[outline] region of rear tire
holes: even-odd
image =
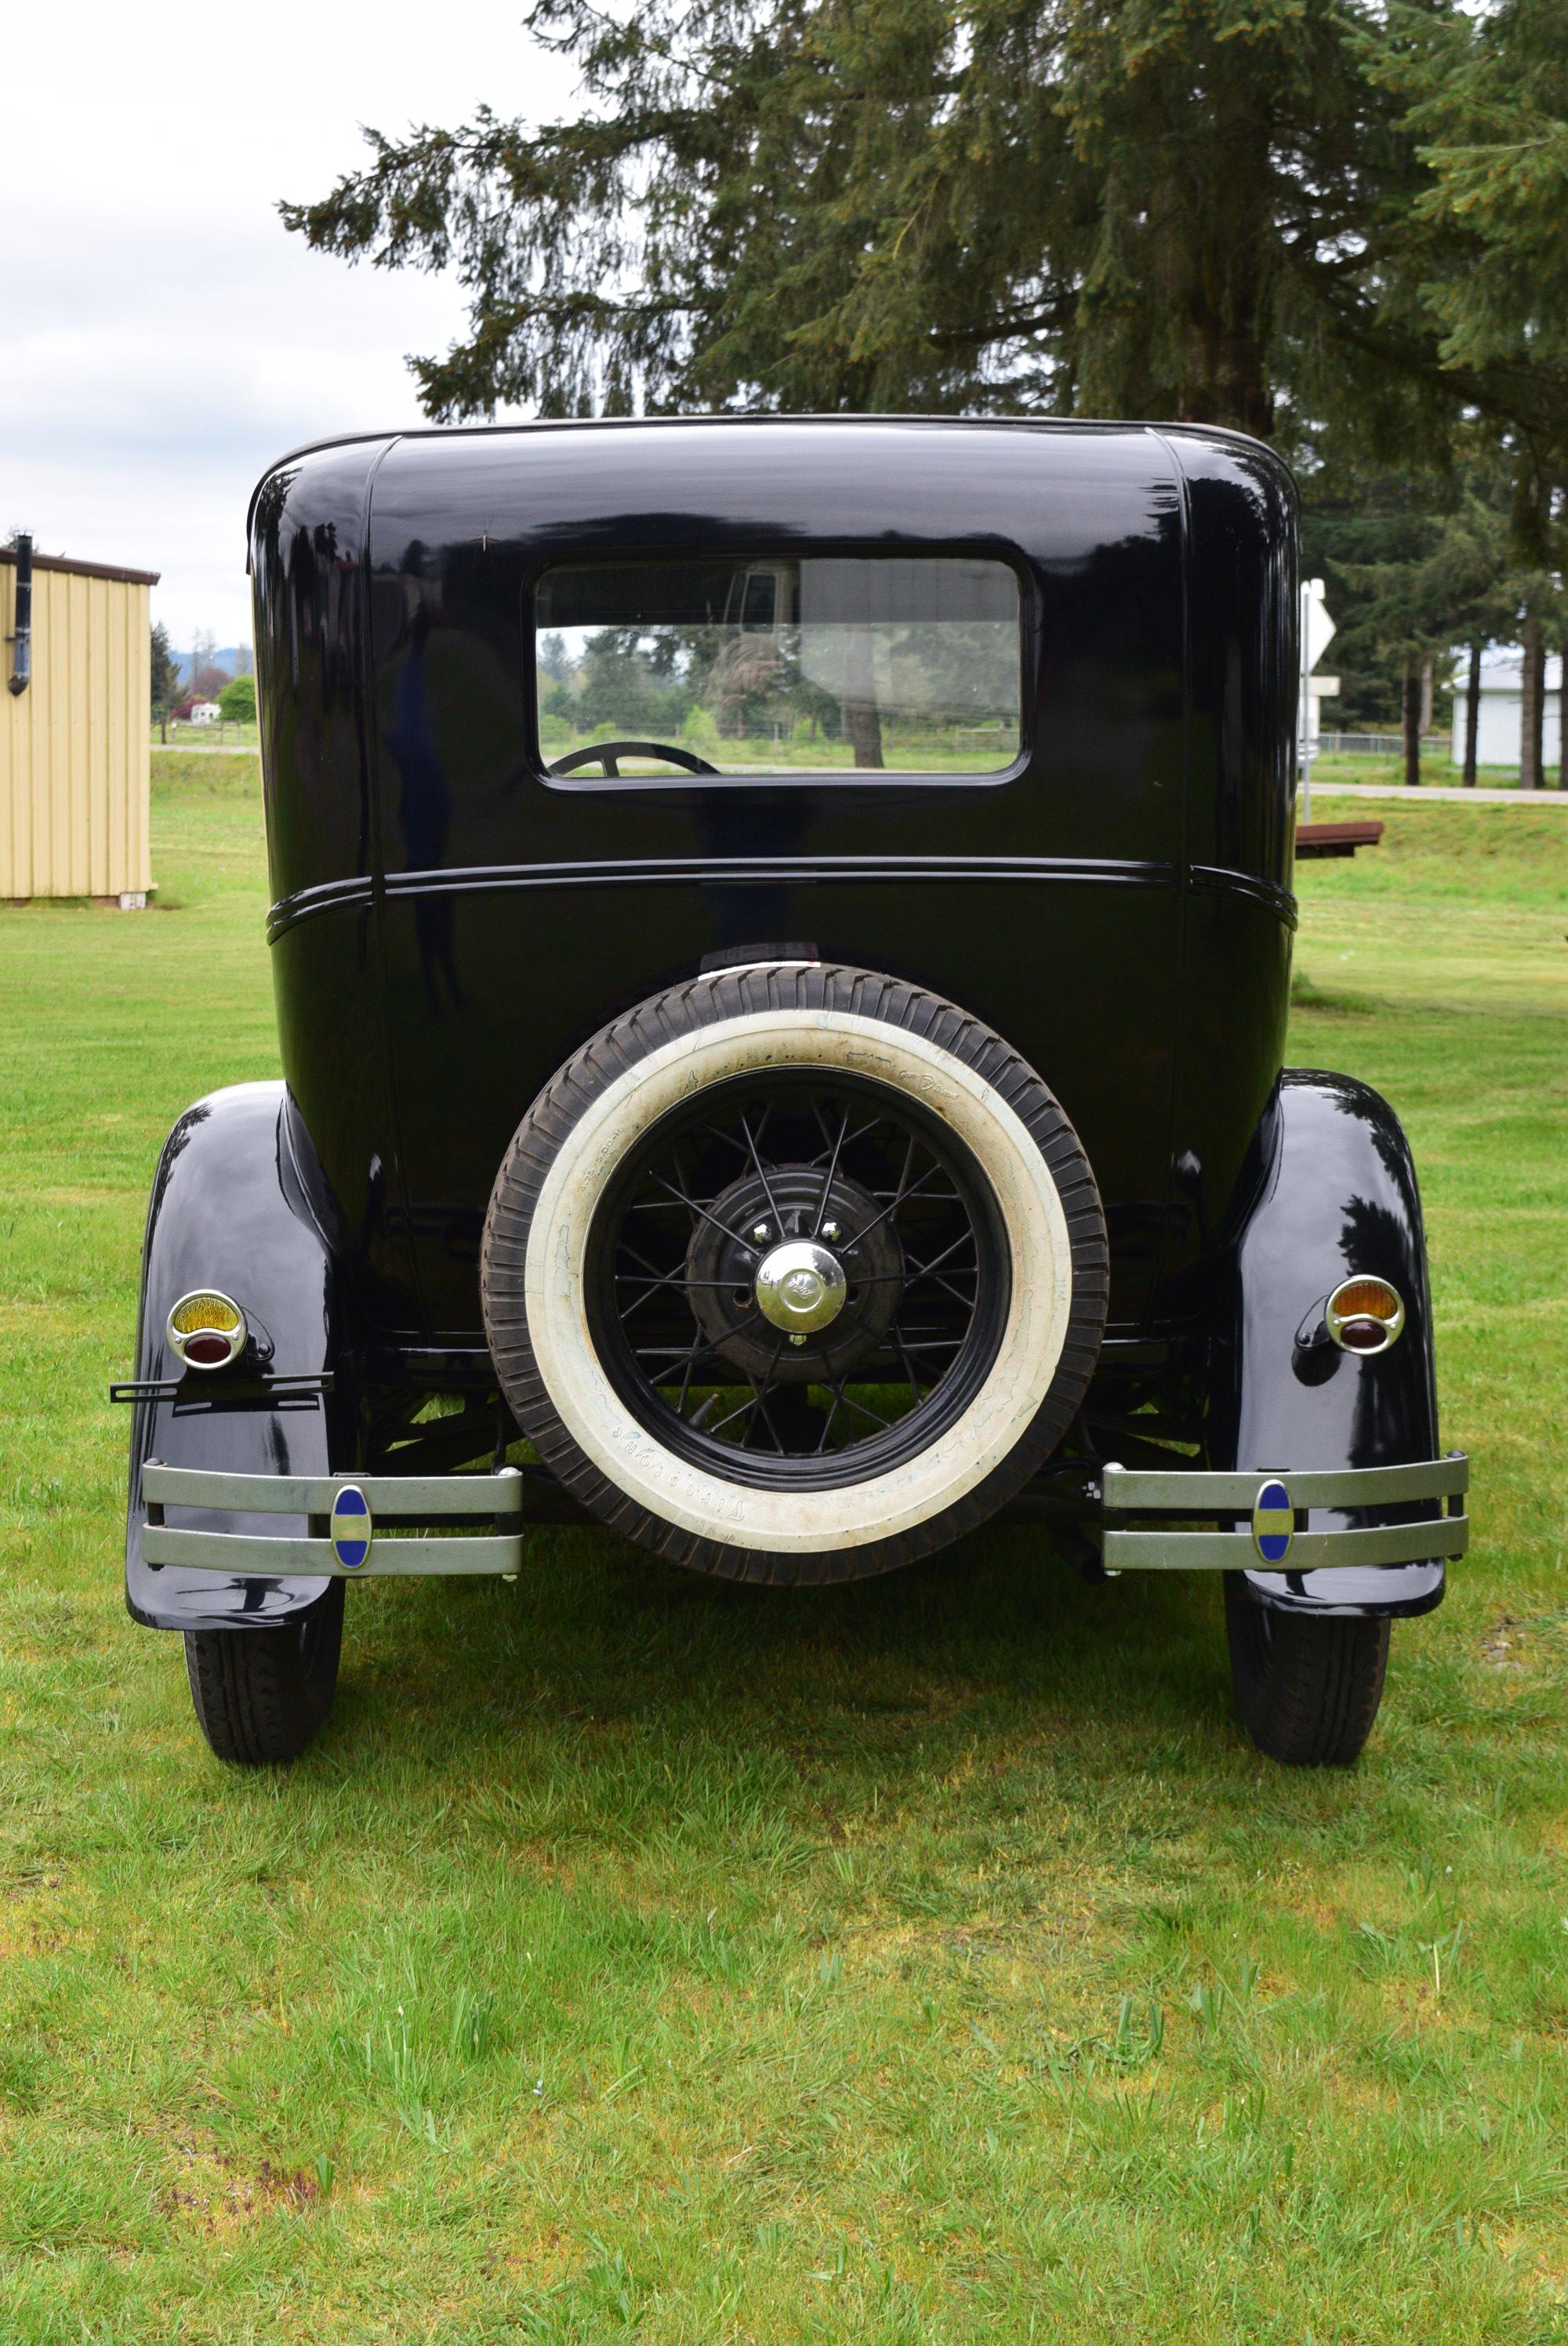
[[[219,1760],[248,1766],[288,1763],[301,1755],[326,1719],[335,1694],[341,1652],[344,1583],[335,1579],[320,1599],[282,1627],[187,1632],[184,1640],[190,1690],[197,1718],[211,1750]]]
[[[1359,1758],[1369,1738],[1381,1701],[1390,1642],[1389,1619],[1324,1617],[1279,1611],[1257,1602],[1240,1574],[1226,1575],[1226,1618],[1237,1709],[1252,1740],[1265,1755],[1291,1765],[1349,1765]]]

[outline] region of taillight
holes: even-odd
[[[249,1331],[244,1313],[231,1299],[218,1290],[195,1290],[180,1298],[170,1311],[165,1328],[168,1345],[184,1367],[198,1371],[219,1370],[231,1364],[246,1346]]]
[[[1359,1276],[1343,1281],[1331,1294],[1325,1308],[1324,1322],[1330,1339],[1340,1349],[1361,1356],[1375,1355],[1390,1348],[1404,1328],[1406,1314],[1404,1301],[1390,1282],[1376,1277]]]

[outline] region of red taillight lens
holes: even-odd
[[[1390,1281],[1375,1276],[1359,1275],[1344,1280],[1327,1300],[1323,1321],[1331,1341],[1341,1349],[1364,1356],[1386,1352],[1402,1333],[1406,1314],[1403,1300]]]
[[[185,1341],[185,1357],[190,1364],[204,1366],[219,1366],[227,1363],[232,1353],[229,1338],[215,1331],[203,1331],[188,1336]]]

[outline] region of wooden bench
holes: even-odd
[[[1296,837],[1296,852],[1298,858],[1352,856],[1359,847],[1378,845],[1383,836],[1385,825],[1374,820],[1298,823]]]

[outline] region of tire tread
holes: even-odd
[[[1370,1735],[1381,1702],[1391,1628],[1388,1619],[1300,1614],[1264,1608],[1240,1575],[1227,1575],[1224,1596],[1237,1708],[1254,1743],[1268,1755],[1289,1765],[1350,1765],[1359,1757]]]
[[[188,1675],[195,1715],[212,1752],[220,1760],[245,1766],[284,1764],[299,1757],[312,1740],[331,1709],[339,1669],[344,1585],[336,1580],[303,1617],[287,1627],[188,1631],[183,1636]]]

